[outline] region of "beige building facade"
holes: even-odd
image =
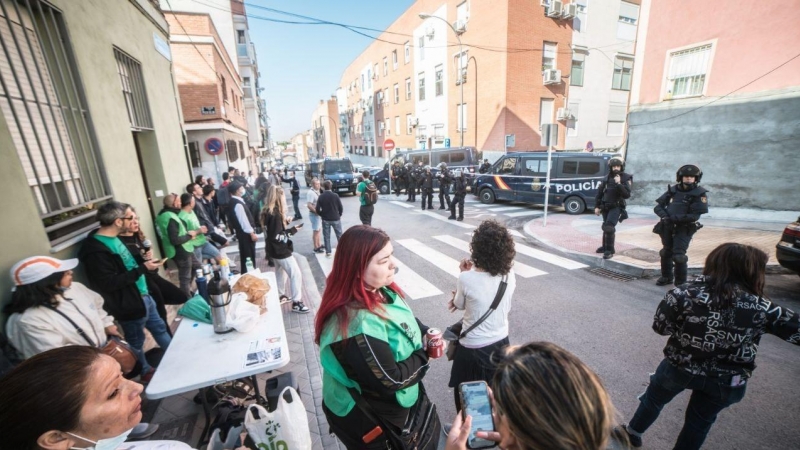
[[[312,127],[310,131],[312,136],[313,144],[308,151],[308,161],[328,157],[342,157],[344,155],[340,131],[340,123],[336,98],[332,98],[328,100],[321,100],[312,114]]]

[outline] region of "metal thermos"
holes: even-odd
[[[210,303],[212,311],[212,322],[215,333],[221,334],[229,332],[234,329],[226,325],[226,307],[230,302],[229,298],[230,292],[230,287],[228,281],[220,276],[219,271],[215,271],[213,276],[208,285],[208,293],[210,297]]]
[[[197,294],[204,298],[207,302],[209,301],[208,284],[208,278],[204,274],[202,269],[196,269],[196,276]]]

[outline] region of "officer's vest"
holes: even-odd
[[[178,215],[171,211],[165,210],[157,216],[156,222],[165,252],[165,256],[168,258],[173,258],[176,254],[176,250],[170,241],[169,237],[168,228],[169,223],[172,219],[179,225],[179,235],[184,235],[187,233],[186,228]],[[194,246],[190,240],[180,245],[186,252],[193,252]]]
[[[200,224],[199,220],[194,212],[187,212],[182,209],[178,216],[184,223],[187,227],[188,230],[198,231],[198,234],[191,240],[188,242],[192,243],[195,248],[200,247],[206,244],[207,240],[206,236],[200,232]]]
[[[707,192],[705,188],[698,186],[689,191],[683,191],[678,189],[678,185],[674,185],[669,188],[672,200],[667,207],[667,211],[670,216],[681,215],[693,213],[708,213],[707,207],[700,209],[704,209],[704,211],[692,211],[692,204],[700,201],[701,196]]]
[[[613,173],[607,177],[604,186],[603,203],[611,204],[615,204],[621,200],[622,200],[617,189],[609,187],[609,181],[613,179]],[[620,184],[626,183],[632,179],[632,176],[624,173],[620,173]]]

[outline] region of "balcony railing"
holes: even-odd
[[[248,48],[247,44],[237,44],[237,55],[240,57],[248,57]]]

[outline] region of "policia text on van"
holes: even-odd
[[[478,196],[483,203],[492,203],[498,200],[507,200],[535,204],[545,204],[545,184],[547,172],[547,154],[542,152],[518,152],[506,154],[493,164],[488,174],[480,175],[475,179],[473,193]],[[619,154],[610,154],[572,152],[552,153],[550,195],[549,204],[555,206],[563,206],[568,214],[581,214],[588,208],[593,209],[595,205],[595,198],[598,188],[608,172],[608,160]]]

